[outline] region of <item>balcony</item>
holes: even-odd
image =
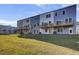
[[[54,24],[53,27],[70,27],[74,25],[73,23],[63,23],[59,24]]]
[[[53,23],[42,23],[40,26],[40,28],[52,28],[53,27]]]
[[[29,31],[29,27],[21,27],[16,30],[20,32],[26,31]]]
[[[61,23],[57,24],[53,23],[55,24],[51,23],[50,24],[48,23],[42,23],[44,24],[40,25],[40,28],[51,28],[62,27],[70,27],[74,25],[73,23]]]

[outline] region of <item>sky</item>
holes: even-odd
[[[29,17],[40,14],[46,12],[59,9],[70,5],[70,4],[65,5],[67,4],[0,4],[0,25],[8,25],[16,27],[17,25],[17,20],[18,20]],[[76,11],[79,11],[79,7],[77,8],[78,10]]]

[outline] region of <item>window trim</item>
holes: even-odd
[[[71,28],[70,33],[72,33],[72,29]]]
[[[72,18],[69,18],[69,23],[72,23]]]
[[[66,17],[65,22],[66,23],[68,23],[68,19]]]
[[[65,15],[65,11],[64,10],[62,14]]]
[[[50,18],[51,16],[51,14],[47,14],[46,17],[46,18]]]
[[[55,16],[57,16],[57,13],[55,13]]]
[[[26,20],[27,23],[29,23],[29,20]]]

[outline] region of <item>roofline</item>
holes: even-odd
[[[39,14],[32,16],[25,18],[23,19],[28,19],[32,17],[38,16],[42,15],[46,13],[54,12],[58,10],[60,10],[66,8],[73,7],[71,6],[76,6],[78,4],[74,4],[69,6],[64,7],[51,11],[46,12]],[[22,18],[21,20],[17,20],[19,21],[23,20]]]

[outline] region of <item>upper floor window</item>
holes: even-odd
[[[29,22],[29,20],[26,20],[26,22]]]
[[[65,11],[63,11],[63,16],[65,13]]]
[[[57,16],[57,13],[55,13],[55,16]]]
[[[51,16],[51,14],[47,14],[46,17],[46,18],[50,18]]]
[[[72,18],[69,18],[69,23],[73,22],[72,21]]]
[[[62,21],[56,21],[56,25],[58,25],[62,23]]]
[[[39,23],[37,23],[37,26],[39,26]]]
[[[23,26],[27,28],[30,26],[28,25]]]
[[[36,24],[34,24],[34,27],[36,27]]]
[[[68,23],[68,19],[65,19],[65,23]]]
[[[33,29],[33,26],[30,28]]]

